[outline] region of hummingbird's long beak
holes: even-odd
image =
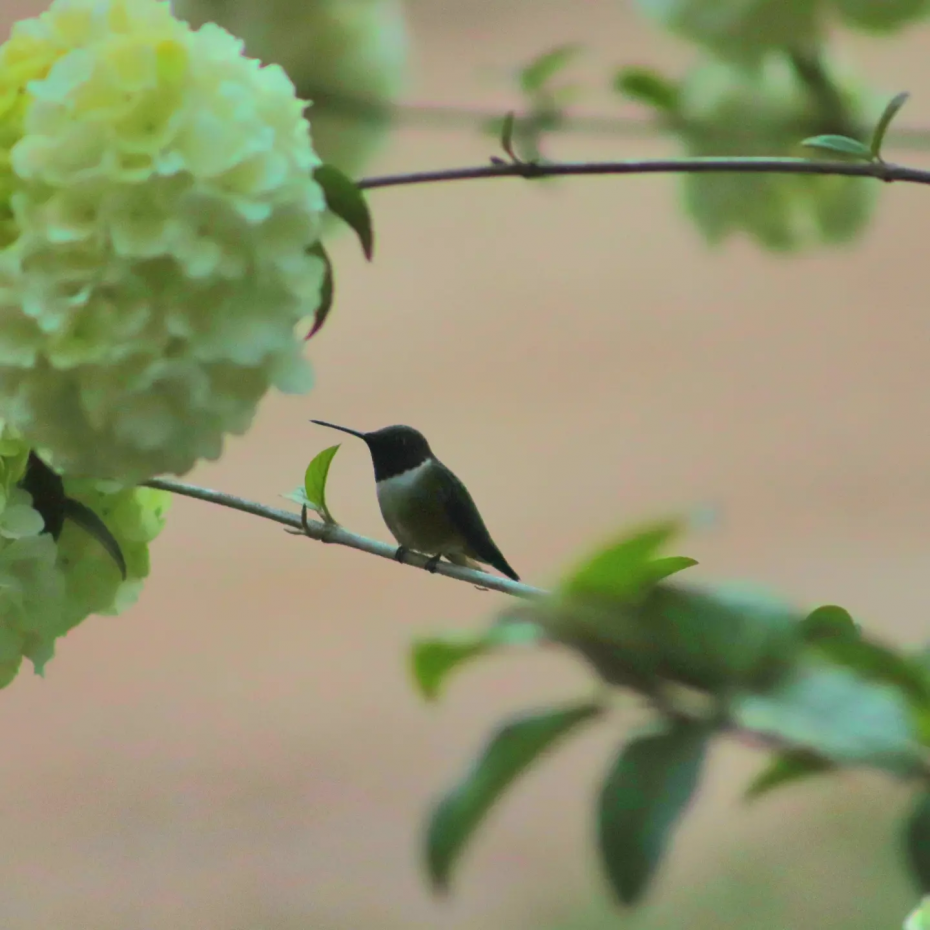
[[[348,428],[324,421],[313,419],[311,419],[310,422],[347,433],[365,441],[366,437],[364,433]]]

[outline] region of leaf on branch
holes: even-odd
[[[334,300],[334,270],[332,262],[322,243],[318,242],[309,250],[309,254],[315,254],[324,261],[324,277],[321,288],[320,301],[314,313],[314,321],[312,327],[305,338],[306,341],[313,337],[323,326],[332,308]]]
[[[306,468],[304,480],[304,491],[306,500],[302,502],[319,514],[326,523],[332,524],[336,523],[327,505],[325,492],[329,472],[332,461],[341,445],[337,444],[322,451],[315,456]]]
[[[917,658],[897,653],[892,649],[865,638],[848,636],[834,636],[818,639],[815,644],[816,650],[836,664],[856,672],[864,679],[889,685],[897,690],[917,708],[930,714],[930,671],[924,669]]]
[[[886,106],[877,123],[873,133],[870,145],[870,152],[872,159],[881,160],[881,150],[886,134],[891,123],[910,97],[909,92],[901,92],[893,97]]]
[[[775,756],[753,780],[744,794],[745,800],[753,800],[783,785],[832,770],[834,766],[829,762],[809,752],[799,751],[795,752],[786,752]]]
[[[509,156],[512,161],[516,163],[520,161],[514,149],[514,132],[516,116],[514,112],[510,111],[506,115],[503,120],[500,133],[500,141],[503,151]]]
[[[119,570],[123,581],[127,579],[127,567],[124,555],[118,542],[104,522],[91,508],[72,498],[67,498],[64,503],[64,515],[96,540],[113,560]]]
[[[411,662],[414,679],[422,695],[428,700],[436,700],[450,673],[472,659],[506,647],[528,645],[538,642],[544,638],[544,632],[535,623],[518,621],[505,621],[479,633],[469,633],[421,640],[414,643],[411,655]]]
[[[618,71],[614,77],[613,86],[616,92],[636,102],[645,104],[663,112],[673,113],[677,110],[679,101],[679,89],[676,84],[654,70],[640,67],[628,67]]]
[[[604,783],[599,796],[597,824],[601,857],[613,890],[624,904],[633,904],[645,892],[661,861],[677,823],[690,801],[697,786],[711,732],[706,725],[698,723],[672,722],[662,731],[637,738],[624,747]]]
[[[581,52],[581,46],[574,44],[564,44],[541,54],[522,69],[519,73],[519,81],[522,91],[529,96],[535,95],[546,89],[546,85],[575,58]]]
[[[127,576],[127,567],[124,555],[118,542],[104,522],[90,507],[66,495],[62,477],[43,461],[34,451],[30,451],[25,472],[19,485],[31,495],[33,506],[44,522],[45,531],[57,540],[61,533],[65,520],[69,519],[96,540],[113,560],[119,570],[123,581]]]
[[[856,639],[860,637],[861,631],[847,610],[835,605],[824,605],[812,611],[801,621],[800,628],[805,641],[813,643],[836,637],[842,637]]]
[[[921,903],[908,917],[904,925],[903,930],[930,930],[930,896],[925,896]]]
[[[908,819],[905,830],[905,848],[910,868],[922,893],[930,896],[930,792],[925,791],[920,796]]]
[[[645,588],[674,573],[696,564],[694,560],[682,557],[654,559],[658,550],[680,532],[682,524],[675,522],[665,522],[642,530],[631,536],[627,535],[595,554],[572,573],[561,585],[561,592],[568,597],[593,595],[606,596],[619,601],[635,596]]]
[[[802,141],[802,146],[845,156],[858,160],[869,162],[874,160],[871,149],[858,140],[847,136],[826,134],[808,138]]]
[[[339,217],[351,227],[358,237],[365,257],[370,261],[373,257],[374,239],[372,217],[364,194],[350,178],[332,165],[325,164],[314,170],[314,178],[323,190],[329,210]]]
[[[469,772],[435,807],[429,819],[426,840],[426,862],[429,876],[435,890],[445,890],[448,886],[453,866],[469,840],[488,812],[510,785],[559,740],[578,727],[601,713],[602,707],[595,703],[586,702],[565,707],[549,709],[516,717],[496,731]]]
[[[893,773],[909,775],[922,770],[923,752],[916,738],[914,714],[900,690],[880,683],[865,680],[851,670],[824,664],[822,660],[807,659],[800,662],[774,686],[760,692],[742,695],[734,699],[731,709],[734,721],[743,728],[785,742],[798,750],[806,750],[839,764],[873,766]]]

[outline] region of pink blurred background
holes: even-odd
[[[544,187],[501,181],[388,190],[371,194],[379,238],[377,260],[367,267],[348,235],[335,243],[339,302],[324,332],[309,345],[319,383],[309,398],[268,398],[251,432],[190,480],[273,504],[299,483],[306,461],[335,437],[307,422],[312,415],[366,430],[397,422],[415,425],[470,486],[502,550],[528,582],[544,585],[594,543],[638,520],[707,504],[718,510],[717,524],[687,540],[684,551],[702,561],[696,578],[751,578],[809,604],[840,601],[876,630],[901,643],[927,640],[930,557],[930,315],[926,310],[927,194],[917,187],[887,186],[874,226],[854,248],[777,259],[740,242],[709,251],[683,219],[669,177],[570,180]],[[424,706],[408,682],[407,649],[416,634],[483,623],[503,598],[358,553],[295,539],[271,524],[194,501],[177,500],[165,534],[153,546],[153,575],[138,606],[122,618],[93,618],[63,641],[44,681],[26,672],[0,698],[2,822],[0,928],[344,930],[351,928],[482,930],[546,926],[607,905],[591,844],[590,794],[617,736],[596,730],[554,756],[510,795],[467,853],[450,899],[432,899],[420,872],[417,846],[422,814],[505,712],[587,693],[589,676],[568,657],[500,659],[459,676],[439,706]],[[761,759],[730,747],[716,754],[701,802],[688,819],[643,919],[722,882],[737,909],[766,909],[773,927],[849,927],[878,875],[880,927],[899,926],[912,891],[894,871],[893,822],[904,796],[880,779],[854,775],[745,808],[738,793]],[[627,63],[684,68],[691,51],[651,29],[626,1],[411,1],[416,73],[411,100],[508,107],[511,69],[557,43],[579,40],[588,50],[577,72],[589,87],[605,86],[612,67]],[[839,45],[878,88],[916,91],[901,122],[930,126],[928,28],[882,42],[841,37]],[[399,133],[371,173],[484,163],[494,144],[476,131],[407,130]],[[334,465],[329,502],[349,528],[384,539],[365,447],[348,439]],[[573,159],[642,157],[672,152],[661,142],[571,135],[556,140],[550,153]],[[3,0],[0,31],[43,4]],[[591,111],[632,113],[598,90],[583,101]],[[840,838],[828,855],[816,844],[828,834]]]

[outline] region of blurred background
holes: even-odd
[[[720,750],[652,895],[634,915],[612,909],[593,852],[590,800],[617,735],[598,727],[562,749],[512,791],[470,848],[450,898],[433,899],[421,874],[418,843],[426,806],[465,766],[497,719],[512,711],[585,693],[590,679],[568,656],[495,659],[456,678],[442,703],[426,707],[410,687],[406,651],[416,634],[484,623],[503,598],[351,551],[296,539],[270,523],[181,498],[153,551],[153,574],[138,605],[121,618],[94,618],[63,640],[45,680],[23,673],[0,701],[0,793],[5,797],[0,868],[0,926],[5,930],[434,930],[599,930],[612,927],[892,930],[917,898],[898,867],[896,824],[905,795],[882,779],[862,775],[805,783],[747,807],[740,791],[762,760],[737,746]],[[711,251],[682,216],[670,177],[572,179],[542,186],[502,180],[373,191],[379,252],[369,267],[348,235],[333,241],[339,294],[331,321],[309,345],[319,384],[308,398],[267,398],[250,433],[189,479],[274,505],[301,481],[304,464],[335,437],[307,422],[313,416],[365,430],[402,422],[418,427],[469,486],[506,557],[529,583],[546,585],[587,549],[638,520],[709,505],[718,518],[682,548],[701,562],[695,578],[750,578],[810,606],[836,601],[894,642],[926,641],[930,560],[930,329],[925,278],[928,195],[916,186],[888,185],[869,234],[854,246],[783,258],[738,241]],[[648,25],[626,0],[410,0],[411,72],[406,101],[503,109],[520,104],[511,85],[513,69],[555,44],[577,40],[586,50],[575,72],[588,87],[601,87],[618,64],[684,68],[693,52]],[[916,92],[903,121],[930,127],[930,29],[915,28],[884,42],[841,36],[838,47],[876,87]],[[422,128],[400,129],[366,174],[483,163],[496,146],[475,129]],[[328,497],[338,519],[354,530],[384,539],[366,449],[349,438],[334,464]],[[550,155],[575,159],[649,157],[675,151],[659,139],[572,134],[552,140]],[[3,0],[0,33],[44,3]],[[585,97],[580,106],[600,113],[631,113],[605,92]]]

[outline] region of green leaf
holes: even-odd
[[[677,85],[652,69],[637,67],[630,67],[619,70],[615,76],[613,84],[615,90],[627,98],[665,112],[674,113],[678,107],[679,90]]]
[[[308,250],[309,254],[315,254],[324,261],[324,277],[321,288],[320,301],[314,313],[314,322],[312,327],[305,339],[309,340],[322,328],[332,308],[334,300],[334,270],[332,262],[322,243],[318,242]]]
[[[534,95],[545,89],[546,85],[582,50],[578,44],[564,44],[540,55],[532,61],[519,72],[519,81],[522,91],[528,95]]]
[[[554,639],[579,652],[607,683],[622,686],[645,687],[659,680],[675,681],[711,694],[726,695],[735,687],[764,687],[783,673],[802,646],[798,615],[791,606],[768,594],[742,585],[720,585],[710,590],[661,582],[641,592],[639,597],[619,601],[598,592],[555,596],[530,602],[522,609]]]
[[[919,798],[907,822],[905,832],[905,845],[910,868],[922,893],[930,895],[930,792],[925,791]]]
[[[875,128],[870,145],[870,152],[873,159],[879,159],[885,136],[892,121],[910,97],[909,92],[901,92],[893,97],[886,106]]]
[[[897,774],[909,775],[921,770],[923,751],[917,741],[912,711],[899,690],[883,684],[867,681],[849,670],[807,659],[797,663],[791,672],[766,691],[738,696],[732,703],[732,715],[737,724],[764,737],[784,741],[798,750],[806,750],[839,764],[872,766]]]
[[[514,135],[515,121],[516,117],[514,112],[510,111],[505,115],[500,131],[500,138],[501,146],[505,153],[516,163],[520,160],[516,154],[514,148]]]
[[[645,587],[661,579],[663,568],[654,569],[655,553],[681,530],[678,522],[666,522],[642,530],[631,536],[626,536],[598,552],[561,583],[560,591],[568,597],[597,595],[622,600],[635,596]],[[686,568],[679,557],[678,565],[666,574]],[[659,561],[669,567],[666,559]],[[692,560],[683,560],[695,565]]]
[[[652,560],[644,566],[644,573],[648,584],[657,583],[688,568],[696,566],[698,562],[693,558],[681,556],[673,556]]]
[[[507,788],[545,752],[574,729],[598,715],[603,710],[599,704],[587,702],[522,715],[511,720],[495,732],[468,773],[435,807],[429,819],[426,840],[426,860],[429,877],[435,889],[443,891],[448,886],[453,866],[469,840],[487,813]]]
[[[883,683],[894,687],[917,707],[930,711],[930,672],[924,669],[916,657],[900,654],[889,648],[868,639],[844,635],[822,638],[816,641],[815,649],[836,664],[857,672],[863,679]]]
[[[905,922],[903,930],[930,930],[930,896],[926,896],[918,907],[910,914]]]
[[[127,577],[127,567],[124,555],[118,542],[102,520],[91,508],[72,498],[67,498],[64,503],[64,516],[97,540],[118,567],[124,581]]]
[[[313,508],[310,502],[307,498],[305,490],[302,486],[289,492],[287,492],[281,495],[283,498],[291,501],[301,506],[301,507],[305,506],[312,510]]]
[[[431,638],[415,642],[412,650],[411,661],[414,679],[422,695],[428,700],[436,700],[450,673],[468,661],[504,647],[526,645],[538,642],[544,637],[543,631],[534,623],[508,621],[493,626],[488,630],[476,633],[451,634],[441,638]]]
[[[870,148],[857,140],[847,136],[826,134],[808,138],[802,141],[803,146],[842,155],[869,162],[873,161],[873,155]]]
[[[746,800],[752,800],[788,783],[832,770],[834,766],[827,761],[811,753],[802,751],[791,751],[776,755],[756,777],[751,783],[745,794]]]
[[[325,494],[326,484],[331,463],[340,446],[337,444],[322,451],[315,456],[306,468],[304,479],[304,489],[306,497],[306,505],[320,514],[324,521],[331,524],[336,523],[327,506]]]
[[[887,35],[898,29],[927,15],[928,11],[928,0],[833,0],[836,10],[848,26],[865,30],[877,35]]]
[[[815,609],[800,622],[800,629],[806,642],[817,642],[823,639],[838,637],[859,638],[861,631],[847,610],[835,605],[825,605]]]
[[[637,738],[625,746],[606,779],[600,793],[598,808],[598,829],[601,857],[613,889],[622,902],[632,904],[644,893],[660,863],[677,822],[689,803],[697,786],[711,731],[705,725],[694,723],[674,723],[661,732]]]
[[[315,170],[314,178],[323,190],[329,210],[350,226],[358,237],[365,257],[370,261],[373,257],[374,239],[372,217],[364,194],[350,178],[332,165],[324,164]]]

